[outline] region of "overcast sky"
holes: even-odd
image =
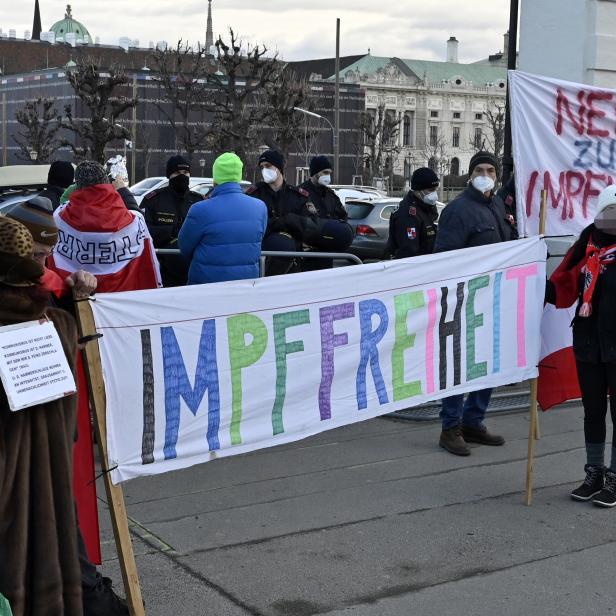
[[[333,56],[335,52],[335,19],[341,17],[341,55],[363,54],[370,48],[373,55],[432,60],[445,60],[446,40],[455,35],[460,42],[459,56],[460,62],[471,62],[503,49],[503,34],[509,27],[509,0],[399,0],[386,4],[373,0],[311,0],[304,2],[296,0],[213,0],[213,35],[224,34],[230,25],[247,41],[265,44],[288,60],[309,59]],[[183,0],[176,3],[165,0],[74,0],[71,4],[74,18],[84,23],[93,37],[100,36],[101,43],[116,45],[122,35],[139,40],[140,46],[147,47],[150,40],[174,43],[180,38],[191,42],[204,41],[208,0]],[[18,38],[32,28],[34,0],[0,0],[0,26],[4,32],[15,28]],[[65,15],[65,0],[39,0],[43,31]]]

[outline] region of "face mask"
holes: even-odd
[[[323,176],[319,176],[318,181],[319,184],[323,186],[329,186],[331,182],[331,175],[321,175]]]
[[[265,168],[261,170],[261,171],[264,182],[270,184],[275,182],[278,177],[278,173],[275,169],[269,168]]]
[[[472,180],[472,184],[479,192],[484,193],[492,190],[495,186],[495,181],[488,176],[477,176]]]
[[[422,201],[428,205],[432,206],[436,204],[438,199],[438,195],[437,191],[433,191],[424,195],[423,194]]]
[[[597,215],[594,222],[596,228],[605,233],[612,235],[616,235],[616,206],[612,206],[610,205]]]
[[[188,189],[190,180],[189,176],[183,174],[179,174],[169,180],[169,185],[177,192],[181,194],[185,193]]]

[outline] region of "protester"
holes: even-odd
[[[447,205],[440,216],[434,251],[441,252],[508,241],[515,237],[514,230],[507,216],[502,201],[494,192],[497,175],[498,162],[495,156],[489,152],[479,151],[472,158],[469,165],[469,182],[465,190]],[[492,389],[485,389],[469,393],[465,403],[463,394],[451,396],[443,399],[441,412],[442,430],[438,444],[452,454],[464,456],[470,455],[469,442],[497,446],[504,445],[504,437],[489,432],[483,422],[490,400]]]
[[[438,217],[437,207],[439,178],[434,171],[425,167],[416,169],[411,178],[411,189],[400,203],[398,209],[391,215],[389,223],[388,254],[397,259],[432,253],[436,237],[436,221]]]
[[[55,161],[51,163],[48,173],[47,186],[40,194],[40,196],[47,198],[51,201],[54,211],[61,204],[61,197],[66,189],[73,183],[74,177],[74,167],[70,162],[64,161]]]
[[[72,452],[76,421],[74,394],[12,413],[3,390],[0,402],[0,592],[8,598],[14,616],[82,616],[82,596],[72,484]],[[69,364],[73,368],[77,346],[77,329],[74,320],[67,312],[48,307],[49,295],[39,284],[44,268],[33,259],[33,238],[21,223],[3,216],[0,220],[0,324],[7,325],[46,318],[55,325]]]
[[[284,176],[284,158],[280,152],[270,149],[261,154],[258,161],[263,180],[248,188],[246,194],[261,200],[266,204],[268,211],[268,219],[266,232],[262,245],[262,249],[268,251],[281,251],[294,252],[301,251],[304,231],[301,218],[310,215],[310,207],[309,194],[305,189],[288,184]],[[265,276],[287,274],[293,265],[295,259],[269,257],[266,261]]]
[[[179,233],[179,246],[182,254],[190,265],[188,277],[189,284],[209,283],[258,277],[261,246],[267,223],[267,208],[263,201],[244,194],[239,183],[242,179],[243,163],[235,153],[224,153],[216,159],[213,166],[214,189],[207,198],[191,208]]]
[[[507,217],[511,226],[515,231],[515,237],[512,239],[517,239],[518,235],[517,226],[517,210],[516,199],[515,178],[513,172],[507,183],[498,190],[497,194],[502,200],[504,204]]]
[[[346,221],[348,217],[345,209],[337,195],[330,187],[333,170],[333,165],[325,155],[312,157],[309,167],[310,178],[300,186],[309,193],[310,202],[314,204],[319,225],[306,237],[306,242],[317,251],[330,252],[343,252],[349,247],[353,240],[353,231]],[[333,259],[305,259],[303,270],[314,270],[325,269],[333,267]]]
[[[106,170],[98,162],[84,161],[77,166],[75,177],[77,187],[66,204],[53,213],[59,232],[59,239],[48,262],[48,267],[65,279],[72,273],[82,269],[96,276],[98,292],[107,292],[149,289],[161,286],[159,269],[151,238],[142,215],[137,212],[127,210],[119,194],[108,182]]]
[[[169,185],[163,188],[152,191],[146,194],[142,202],[146,222],[152,236],[155,248],[164,249],[178,249],[177,239],[179,231],[191,206],[203,198],[200,194],[189,190],[190,174],[190,164],[185,158],[179,155],[175,155],[168,159],[166,166],[166,176],[169,180]],[[187,283],[188,265],[180,255],[161,255],[161,273],[164,286],[183,286]]]
[[[577,300],[576,316],[573,321],[573,346],[584,411],[584,433],[586,450],[585,481],[570,493],[574,500],[587,501],[592,498],[594,505],[613,508],[616,504],[616,265],[616,187],[609,185],[599,194],[597,213],[593,223],[586,227],[551,277],[546,290],[546,300],[560,308],[568,308]],[[604,461],[608,396],[609,396],[613,431],[610,467],[606,469]]]

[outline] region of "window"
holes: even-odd
[[[369,204],[363,203],[351,202],[347,202],[345,206],[349,220],[358,220],[366,218],[370,213],[374,206]]]
[[[452,147],[456,148],[460,147],[460,127],[456,126],[454,126],[452,130]]]
[[[430,113],[430,117],[433,118],[438,118],[439,116],[439,112],[435,110],[431,110]]]
[[[409,114],[405,114],[403,124],[403,146],[411,146],[411,118]]]
[[[383,125],[383,138],[386,144],[391,146],[395,145],[398,139],[399,131],[399,124],[396,119],[396,115],[394,111],[389,110],[385,112],[385,117]]]
[[[451,161],[450,170],[450,174],[453,175],[460,175],[460,162],[458,158],[454,157]]]
[[[397,203],[396,205],[390,205],[386,206],[382,209],[380,213],[380,217],[385,220],[389,220],[392,214],[398,207]]]
[[[483,113],[475,113],[475,120],[483,120]]]
[[[456,119],[461,119],[461,112],[453,112],[453,118]]]
[[[438,127],[434,125],[431,125],[429,129],[430,132],[429,137],[430,146],[435,147],[438,145]]]
[[[483,140],[482,131],[481,127],[475,127],[474,131],[474,135],[473,144],[476,149],[481,149]]]
[[[410,180],[411,176],[411,172],[412,168],[411,163],[409,159],[405,159],[404,162],[404,175],[405,179]]]

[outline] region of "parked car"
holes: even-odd
[[[344,206],[347,200],[356,200],[373,201],[387,196],[387,193],[372,187],[366,186],[344,185],[333,185],[329,186],[334,190]]]
[[[166,187],[168,184],[168,178],[160,176],[143,179],[130,187],[130,189],[139,206],[146,194],[154,190]],[[213,182],[212,178],[198,177],[191,176],[190,179],[189,187],[192,191],[196,185],[211,183]]]
[[[192,191],[196,192],[200,194],[205,198],[213,189],[213,179],[190,187]],[[244,192],[252,185],[249,181],[241,181],[240,184]]]
[[[38,194],[46,185],[50,165],[9,165],[11,166],[0,167],[0,212],[7,210],[15,204],[26,200]]]
[[[351,199],[346,201],[345,206],[348,216],[348,221],[355,233],[354,240],[347,251],[363,259],[381,259],[386,258],[386,247],[388,239],[389,225],[389,219],[391,215],[398,207],[400,200],[396,198],[380,198],[373,200],[365,200]]]

